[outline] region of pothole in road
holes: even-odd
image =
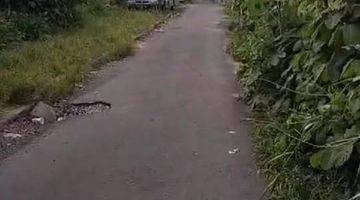
[[[106,102],[99,101],[99,102],[88,103],[68,104],[58,105],[57,108],[57,113],[56,113],[58,121],[62,121],[58,119],[63,119],[74,116],[79,116],[88,115],[96,113],[103,112],[110,109],[112,105]]]
[[[15,152],[23,146],[30,142],[31,140],[45,132],[47,125],[57,122],[64,121],[64,120],[78,116],[84,116],[107,111],[107,110],[111,109],[111,104],[104,102],[99,101],[99,102],[86,103],[70,104],[63,103],[54,105],[54,107],[52,107],[42,103],[39,103],[31,109],[24,112],[20,114],[12,119],[8,121],[0,127],[0,160],[5,158]],[[36,109],[45,116],[34,116],[34,110]],[[54,121],[50,122],[49,121],[50,118],[54,118]]]

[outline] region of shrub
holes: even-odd
[[[61,26],[67,26],[70,22],[74,21],[76,15],[75,12],[75,6],[80,0],[64,0],[60,1],[48,0],[18,0],[14,1],[10,0],[6,0],[1,2],[0,3],[0,8],[4,10],[9,14],[18,13],[35,14],[41,17],[46,20]]]
[[[285,199],[336,199],[341,198],[334,194],[337,189],[342,195],[350,197],[358,191],[357,173],[360,162],[360,91],[359,83],[360,79],[360,33],[359,6],[355,1],[335,0],[324,1],[298,0],[293,1],[235,0],[228,7],[228,12],[233,20],[232,30],[234,30],[232,48],[233,56],[242,63],[238,68],[238,75],[244,87],[244,97],[255,110],[261,111],[262,115],[267,117],[268,122],[261,125],[257,132],[259,150],[264,155],[262,160],[265,167],[271,171],[270,176],[277,180],[274,184],[274,199],[281,197]],[[324,184],[323,190],[319,190],[318,184]]]
[[[106,0],[64,0],[60,1],[48,0],[19,0],[15,1],[9,0],[0,2],[0,50],[6,47],[11,43],[38,39],[45,35],[50,35],[62,29],[72,27],[81,24],[81,18],[87,15],[105,15],[105,7],[111,3]]]

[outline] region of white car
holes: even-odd
[[[174,8],[176,4],[176,0],[127,0],[127,6],[130,8],[142,8],[155,7],[165,9],[174,9]]]
[[[144,7],[154,7],[158,6],[158,0],[128,0],[127,3],[128,7],[133,7],[137,8]]]

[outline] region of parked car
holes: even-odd
[[[176,0],[127,0],[127,6],[130,8],[147,8],[151,7],[165,9],[174,9],[174,8],[176,4]]]
[[[158,0],[160,1],[160,5],[162,9],[169,9],[173,10],[177,4],[177,1],[175,0]]]
[[[153,7],[157,7],[158,5],[158,0],[128,0],[127,3],[128,7],[131,8],[138,8]]]

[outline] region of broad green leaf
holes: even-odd
[[[325,42],[321,41],[316,41],[318,42],[314,42],[312,48],[315,53],[319,53],[321,50],[321,49],[325,44]]]
[[[344,43],[347,45],[351,45],[360,44],[360,25],[358,24],[347,24],[343,26],[343,35]]]
[[[347,62],[349,57],[351,56],[351,52],[345,51],[341,51],[339,52],[333,53],[333,54],[327,68],[327,74],[331,81],[335,81],[339,79],[341,76],[343,69]]]
[[[360,97],[356,97],[358,98],[351,99],[349,102],[349,109],[351,113],[355,114],[360,111]]]
[[[343,137],[345,133],[348,126],[344,121],[335,121],[337,122],[332,122],[330,126],[331,126],[332,134],[336,137],[334,138],[339,138]]]
[[[323,64],[319,66],[317,66],[313,69],[314,77],[314,82],[317,82],[320,77],[323,73],[326,67],[326,66],[327,65]]]
[[[296,54],[295,54],[290,62],[290,66],[292,70],[296,71],[300,71],[301,70],[302,62],[303,60],[304,62],[304,57],[306,57],[306,56],[305,52],[300,52]]]
[[[326,43],[330,40],[332,33],[332,31],[327,28],[324,22],[322,23],[317,27],[312,36],[312,40],[314,41],[318,40],[316,41],[321,41]]]
[[[340,91],[336,91],[338,92],[333,93],[331,104],[332,111],[339,112],[345,109],[346,109],[347,101],[346,102],[346,97],[344,93]]]
[[[332,35],[328,43],[328,45],[329,47],[340,48],[344,45],[343,39],[342,28],[341,26],[338,26],[334,31],[332,34]]]
[[[325,20],[325,24],[327,28],[332,30],[333,29],[338,25],[341,20],[343,16],[341,13],[336,13],[330,16]]]
[[[280,59],[278,55],[276,54],[272,56],[271,59],[270,63],[272,66],[276,66],[280,63]]]
[[[325,170],[329,170],[333,168],[337,168],[343,165],[350,157],[353,150],[353,145],[351,142],[350,144],[346,144],[338,147],[324,149],[319,151],[311,156],[310,161],[311,165],[313,168]]]
[[[303,45],[303,44],[302,40],[298,40],[294,45],[293,48],[293,52],[297,52],[300,51]]]
[[[360,76],[360,60],[352,60],[344,67],[341,77],[344,78],[348,78]]]
[[[333,168],[337,168],[343,165],[350,157],[352,153],[354,146],[354,145],[358,140],[356,137],[360,135],[360,129],[357,125],[353,125],[350,129],[346,129],[345,133],[344,133],[343,137],[335,137],[331,138],[331,137],[328,138],[328,142],[336,142],[337,140],[356,138],[353,141],[349,141],[340,146],[336,146],[327,148],[319,151],[311,156],[310,161],[312,167],[319,169],[325,170],[329,170]],[[343,128],[338,127],[336,128],[340,128],[339,130]],[[342,133],[337,133],[340,134]]]
[[[357,125],[353,125],[351,128],[346,130],[344,136],[345,139],[352,138],[358,136],[360,136],[360,132],[359,132],[360,130]]]
[[[333,167],[332,164],[332,160],[331,162],[332,156],[332,151],[326,150],[322,150],[312,155],[310,159],[310,163],[313,168],[327,170],[331,169]]]

